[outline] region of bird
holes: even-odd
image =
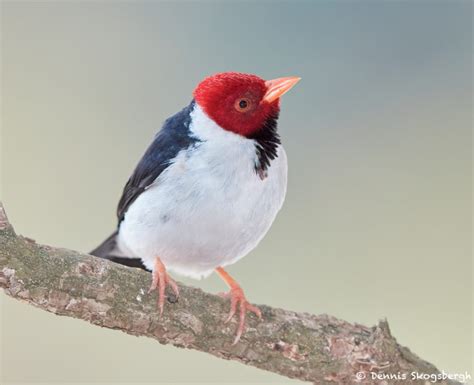
[[[179,297],[179,287],[169,273],[199,279],[206,277],[215,271],[229,287],[229,292],[223,295],[230,300],[230,310],[224,322],[229,322],[238,312],[239,320],[233,344],[239,341],[244,331],[247,312],[251,312],[261,319],[261,310],[248,301],[241,286],[224,268],[236,262],[253,250],[267,233],[283,204],[287,188],[287,157],[277,129],[281,96],[290,90],[301,78],[294,76],[265,80],[256,75],[237,72],[220,72],[207,77],[194,88],[191,102],[179,112],[167,119],[150,144],[125,185],[117,209],[117,229],[90,254],[129,266],[142,268],[152,272],[152,282],[148,293],[157,290],[157,303],[159,314],[163,313],[167,286]]]

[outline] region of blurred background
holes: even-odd
[[[193,88],[204,76],[221,71],[249,72],[268,78],[295,75],[303,79],[282,101],[280,132],[289,157],[289,186],[286,202],[272,229],[257,249],[228,270],[244,287],[250,301],[300,311],[329,314],[370,326],[386,316],[398,341],[438,367],[452,373],[472,371],[471,137],[472,109],[472,3],[468,1],[401,1],[173,2],[109,2],[103,1],[31,2],[3,1],[1,5],[1,118],[1,198],[17,231],[40,242],[89,252],[115,228],[115,208],[125,182],[162,122],[189,102]],[[159,345],[156,341],[96,327],[82,321],[52,315],[1,295],[1,383],[240,383],[297,383],[262,371],[195,352]],[[213,276],[203,281],[184,281],[214,293],[226,289],[220,279]]]

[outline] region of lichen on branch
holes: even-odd
[[[246,331],[238,345],[232,346],[237,321],[223,323],[228,311],[228,303],[218,296],[206,293],[199,289],[179,284],[180,294],[179,302],[170,293],[163,317],[158,315],[155,296],[146,294],[151,278],[150,274],[142,270],[127,267],[72,250],[42,245],[28,238],[16,235],[0,202],[0,285],[6,294],[53,313],[85,320],[97,325],[155,339],[162,343],[202,351],[221,358],[234,360],[288,377],[320,384],[395,384],[400,382],[373,378],[375,373],[409,373],[413,371],[429,374],[439,373],[434,366],[420,359],[408,349],[399,345],[390,332],[386,320],[373,327],[350,323],[331,316],[301,313],[259,305],[263,318],[262,322],[250,314]],[[440,381],[436,384],[453,384],[448,381]],[[425,384],[422,380],[409,383]]]

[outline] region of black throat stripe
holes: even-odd
[[[269,116],[265,121],[262,127],[251,136],[248,138],[256,141],[256,151],[258,159],[255,165],[255,172],[263,179],[265,178],[267,170],[272,162],[277,156],[277,151],[278,147],[281,143],[280,137],[277,131],[277,127],[278,113],[276,112]]]

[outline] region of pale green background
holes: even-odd
[[[201,78],[214,72],[232,70],[255,73],[266,78],[294,75],[304,79],[283,99],[280,129],[289,157],[289,190],[284,208],[261,246],[228,270],[241,282],[251,301],[301,311],[330,314],[369,326],[386,316],[397,339],[425,359],[450,372],[472,371],[471,147],[472,4],[468,1],[420,2],[182,2],[30,2],[2,3],[1,49],[2,57],[2,199],[17,231],[45,243],[88,251],[110,233],[115,225],[114,210],[124,182],[163,120],[189,102],[193,88]],[[196,352],[161,346],[157,342],[91,326],[83,321],[57,317],[11,299],[2,294],[1,383],[28,382],[59,383],[72,382],[187,382],[249,383],[290,382],[278,376]],[[193,284],[215,293],[226,286],[215,276]]]

